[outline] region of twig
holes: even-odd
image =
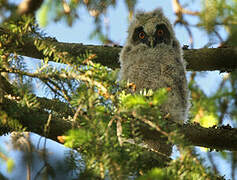
[[[50,123],[52,119],[52,115],[50,112],[47,122],[44,127],[44,132],[46,138],[48,133],[49,132],[50,124]]]
[[[190,45],[191,43],[191,48],[193,48],[193,43],[194,45],[192,32],[187,21],[183,20],[183,18],[181,17],[177,17],[179,18],[175,21],[174,26],[177,24],[179,24],[183,25],[188,33],[189,37]]]
[[[81,106],[79,105],[73,117],[73,122],[72,127],[75,128],[75,123],[78,116],[81,110]]]
[[[55,95],[56,96],[57,95],[63,98],[64,98],[64,95],[63,95],[53,88],[51,84],[46,80],[44,79],[40,79],[45,85],[46,83],[46,85]]]
[[[173,8],[176,14],[181,14],[179,13],[183,14],[186,14],[196,16],[200,14],[198,11],[191,11],[183,8],[180,3],[179,0],[173,0],[172,3],[173,1],[172,5],[173,3]]]
[[[132,112],[133,116],[137,118],[143,122],[156,130],[167,137],[169,137],[169,134],[161,129],[160,127],[152,122],[151,121],[139,116],[134,112],[133,113]]]
[[[123,144],[122,135],[122,130],[121,119],[119,116],[117,119],[117,124],[116,122],[117,126],[117,135],[120,146],[124,145]]]
[[[61,72],[60,74],[52,73],[45,74],[37,73],[32,73],[21,71],[17,69],[13,68],[3,69],[5,68],[0,68],[0,72],[16,73],[21,75],[25,75],[31,77],[48,80],[51,78],[60,79],[75,79],[88,82],[90,85],[94,85],[98,87],[102,92],[103,94],[107,94],[108,93],[106,88],[100,83],[90,78],[85,75],[81,74],[78,74],[74,72],[64,73],[66,72]],[[52,83],[56,88],[60,90],[60,89],[56,83],[54,83],[51,79],[50,83]]]
[[[212,168],[215,174],[219,174],[219,172],[215,163],[214,162],[212,155],[210,152],[207,152],[207,156],[212,166]]]
[[[0,153],[0,158],[6,161],[8,160],[8,157],[6,156],[1,152]]]
[[[229,106],[229,102],[228,98],[224,98],[222,102],[221,99],[222,98],[218,99],[218,100],[220,104],[220,111],[221,113],[218,119],[219,119],[219,124],[222,124],[223,122],[224,117],[227,112]],[[217,92],[221,90],[222,89],[224,85],[227,80],[228,79],[223,79],[217,91]]]
[[[31,14],[35,13],[36,10],[40,8],[40,7],[43,2],[43,0],[36,0],[38,1],[32,0],[23,0],[18,6],[18,12],[20,15],[27,14]]]
[[[220,34],[215,30],[214,31],[214,32],[220,41],[221,45],[224,41]]]
[[[154,149],[149,147],[148,144],[144,143],[146,142],[138,143],[133,139],[130,139],[122,138],[122,141],[130,144],[136,145],[143,148],[147,149],[156,153],[165,157],[169,157],[167,155]]]
[[[193,36],[191,30],[188,25],[184,25],[184,26],[187,31],[189,35],[189,39],[191,46],[192,49],[194,47]]]

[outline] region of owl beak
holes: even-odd
[[[151,36],[149,39],[150,45],[153,49],[154,48],[156,44],[155,45],[155,41]]]

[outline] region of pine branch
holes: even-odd
[[[49,38],[44,39],[40,39],[28,37],[23,38],[23,42],[17,42],[13,40],[17,39],[17,35],[13,35],[16,37],[11,39],[12,41],[1,43],[6,50],[11,53],[15,52],[21,55],[34,58],[40,59],[44,58],[43,50],[39,51],[34,44],[35,40],[40,40],[47,47],[53,47],[56,49],[71,57],[77,57],[89,52],[97,55],[96,56],[95,61],[111,68],[119,68],[119,52],[121,51],[121,47],[114,47],[98,45],[85,45],[78,43],[70,43],[58,42],[57,40]],[[184,49],[184,58],[187,62],[187,69],[193,71],[210,71],[214,70],[227,71],[231,71],[237,69],[237,47],[228,47],[224,48],[213,48],[191,49]],[[6,34],[10,35],[7,31],[2,28],[0,28],[0,35]],[[67,62],[63,63],[73,63],[77,59],[73,58],[68,58]],[[52,61],[55,61],[52,56],[48,58]]]

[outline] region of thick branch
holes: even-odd
[[[184,50],[184,58],[187,62],[187,69],[194,71],[210,71],[214,70],[229,71],[237,69],[237,47],[229,47],[227,48],[208,48],[196,49]],[[65,43],[50,39],[42,40],[45,44],[52,47],[53,46],[59,51],[63,52],[67,52],[67,54],[73,57],[76,57],[89,52],[97,55],[96,56],[95,61],[111,68],[119,68],[119,52],[121,51],[121,47],[114,47],[95,45],[85,45],[78,43]],[[37,50],[34,44],[34,38],[25,38],[22,43],[11,42],[7,44],[0,43],[10,52],[15,52],[21,55],[39,59],[43,59],[44,56],[42,51]],[[0,35],[7,34],[4,29],[0,28]],[[67,63],[73,63],[71,62],[64,62]],[[53,58],[50,59],[53,61]]]
[[[211,149],[224,150],[236,151],[237,149],[237,129],[226,126],[215,128],[204,128],[198,125],[192,124],[188,124],[180,128],[180,132],[182,132],[183,133],[185,138],[190,145],[206,147]]]
[[[9,119],[5,121],[0,122],[0,135],[4,134],[8,132],[15,131],[14,122],[10,122],[16,119],[27,129],[25,130],[36,133],[42,136],[45,136],[44,127],[44,123],[45,125],[49,116],[49,112],[48,111],[43,109],[43,108],[39,109],[31,109],[23,107],[18,106],[16,101],[14,100],[4,98],[4,99],[0,105],[0,115],[2,116],[4,111],[8,114],[2,117]],[[51,127],[47,135],[47,137],[51,139],[56,141],[57,140],[57,136],[61,135],[65,133],[70,129],[72,128],[72,123],[62,117],[57,115],[58,114],[53,113],[52,115],[52,119],[50,123],[50,127]],[[58,103],[58,102],[55,104],[55,100],[51,100],[44,98],[43,99],[39,98],[40,108],[45,103],[49,104],[44,108],[49,109],[52,110],[57,110],[58,112],[62,111],[61,107],[63,103],[62,102]],[[68,115],[71,115],[71,112],[67,110],[67,105],[64,109],[66,110],[65,112],[67,111]],[[48,107],[49,105],[50,104],[54,104],[56,105],[54,106]]]
[[[178,125],[179,132],[184,136],[185,141],[188,145],[199,146],[220,150],[224,150],[237,151],[237,128],[231,128],[227,126],[218,128],[204,128],[196,124],[188,124],[183,126]],[[25,109],[23,108],[19,109],[20,107],[16,105],[14,101],[9,100],[5,100],[2,104],[0,102],[0,109],[7,111],[11,111],[11,107],[15,106],[17,111],[16,113],[17,119],[19,119],[22,124],[26,127],[28,131],[34,132],[40,135],[44,136],[43,128],[43,124],[45,124],[49,115],[47,111],[42,111]],[[72,123],[64,119],[53,115],[50,126],[51,127],[49,131],[48,138],[55,140],[57,140],[57,137],[62,135],[72,128]],[[0,129],[11,129],[6,123],[4,126],[0,124]],[[10,112],[11,115],[14,119],[14,113]],[[31,118],[36,117],[38,118]],[[49,101],[51,100],[46,100]]]

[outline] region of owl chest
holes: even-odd
[[[144,63],[139,63],[131,65],[130,65],[127,70],[127,79],[129,79],[129,81],[135,83],[137,89],[142,89],[147,88],[154,89],[159,88],[163,86],[163,82],[161,80],[162,73],[162,69],[161,64],[157,63],[148,63],[150,64]]]
[[[166,62],[154,61],[149,61],[149,59],[145,60],[147,61],[138,61],[135,63],[131,64],[127,64],[127,65],[124,69],[126,75],[125,79],[130,81],[131,82],[135,83],[137,89],[145,89],[143,88],[155,89],[169,86],[174,81],[179,77],[177,73],[180,69],[176,66],[173,64]]]

